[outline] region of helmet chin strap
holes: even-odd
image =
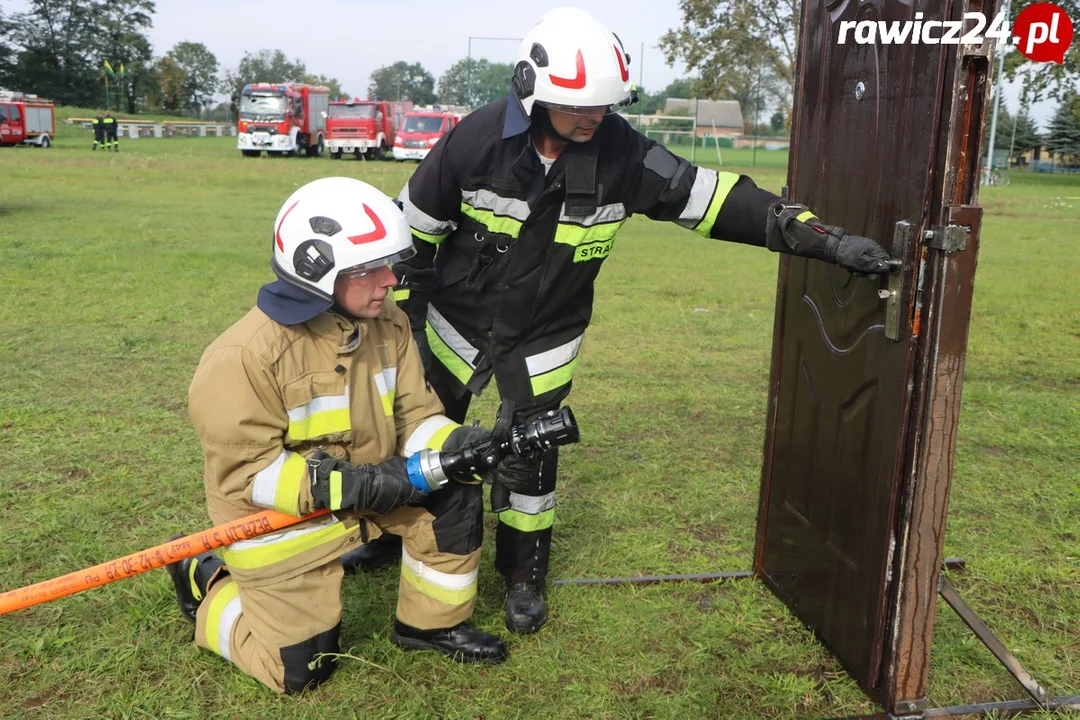
[[[544,135],[554,140],[560,140],[567,143],[573,143],[572,138],[563,135],[558,132],[552,124],[547,109],[543,105],[534,104],[531,119],[531,131],[539,135]]]

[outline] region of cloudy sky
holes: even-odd
[[[512,62],[519,41],[477,39],[484,37],[520,38],[549,8],[570,3],[554,1],[537,3],[484,0],[295,0],[158,0],[151,37],[156,54],[162,54],[178,42],[188,40],[205,44],[226,68],[237,66],[245,52],[279,48],[291,58],[300,58],[311,72],[337,78],[346,92],[365,97],[371,71],[399,60],[420,63],[438,79],[454,62],[467,56],[472,35],[472,57],[485,57],[494,62]],[[588,10],[618,34],[632,56],[632,80],[657,91],[683,74],[683,68],[667,68],[656,46],[659,37],[669,29],[679,27],[681,17],[676,0],[634,0],[634,12],[628,12],[628,2],[615,0],[579,0],[576,4]]]
[[[155,24],[148,34],[157,57],[181,41],[202,42],[216,55],[222,68],[235,68],[246,52],[279,48],[291,59],[301,59],[311,72],[337,78],[346,92],[365,97],[371,71],[399,60],[421,63],[437,80],[454,62],[467,56],[472,36],[472,56],[498,62],[512,62],[518,42],[478,38],[519,38],[549,8],[572,3],[567,0],[516,3],[510,0],[275,0],[156,0]],[[657,91],[686,74],[683,66],[668,67],[657,47],[659,37],[682,22],[677,0],[573,0],[618,34],[632,57],[631,78],[649,91]],[[1057,105],[1052,101],[1034,105],[1032,114],[1043,127]],[[1018,107],[1018,88],[1007,85],[1004,99],[1011,111]],[[6,13],[26,10],[26,0],[0,0]]]

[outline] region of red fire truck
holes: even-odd
[[[243,88],[240,99],[237,146],[245,157],[258,157],[264,150],[269,155],[297,155],[304,153],[312,157],[321,155],[324,147],[329,91],[326,87],[289,82],[285,83],[260,83],[248,84]]]
[[[44,148],[50,147],[55,133],[54,108],[52,101],[20,93],[6,93],[0,96],[0,145],[14,145],[22,143],[32,144]]]
[[[441,137],[454,128],[461,117],[452,113],[440,112],[415,111],[407,114],[399,130],[393,146],[393,156],[396,161],[413,160],[421,161]]]
[[[369,159],[383,159],[394,143],[396,132],[404,117],[414,107],[412,102],[363,101],[355,99],[330,101],[327,120],[326,145],[332,159],[340,159],[343,153],[353,153],[358,160],[363,154]]]

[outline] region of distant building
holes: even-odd
[[[1038,171],[1048,171],[1052,169],[1057,171],[1080,168],[1080,155],[1067,155],[1063,157],[1059,154],[1050,152],[1044,145],[1018,154],[1012,163],[1013,167],[1025,168],[1029,167]],[[1004,162],[998,163],[997,153],[1007,153],[1007,151],[995,150],[995,167],[1004,167]]]

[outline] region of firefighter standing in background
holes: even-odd
[[[99,146],[105,147],[105,134],[104,117],[102,113],[98,113],[92,123],[94,135],[94,142],[92,145],[92,150],[96,151]]]
[[[118,142],[117,135],[118,125],[116,119],[111,116],[111,111],[106,111],[103,119],[106,141],[105,146],[107,150],[110,149],[118,152]]]
[[[509,96],[470,113],[432,149],[403,189],[401,199],[418,245],[417,255],[396,268],[401,280],[394,297],[408,313],[418,344],[430,344],[430,381],[440,395],[449,417],[462,422],[472,395],[478,395],[494,375],[500,395],[517,403],[515,422],[528,421],[559,406],[568,395],[581,344],[592,313],[594,281],[620,227],[633,213],[676,223],[701,235],[834,263],[856,274],[886,273],[890,257],[876,242],[821,223],[809,210],[757,187],[748,176],[695,167],[635,130],[617,112],[634,102],[628,55],[618,37],[581,9],[558,7],[528,31],[520,48]],[[506,625],[514,633],[539,631],[548,616],[543,594],[548,569],[555,501],[557,449],[551,449],[535,464],[508,457],[496,470],[492,495],[509,493],[508,507],[498,515],[495,566],[507,579]]]
[[[323,178],[301,187],[283,204],[274,226],[273,268],[280,279],[261,288],[256,307],[209,346],[202,357],[189,391],[189,412],[204,448],[206,496],[214,525],[270,508],[298,517],[324,507],[335,511],[279,533],[231,544],[221,560],[208,552],[169,566],[182,613],[196,624],[196,642],[277,691],[294,692],[323,683],[333,670],[333,660],[316,656],[340,651],[342,552],[387,531],[403,537],[397,610],[390,641],[405,649],[434,649],[465,662],[501,662],[508,653],[499,637],[477,630],[467,622],[474,609],[482,531],[481,485],[452,482],[425,497],[409,483],[404,456],[424,448],[456,450],[471,442],[490,440],[489,431],[452,422],[426,382],[405,314],[385,298],[397,280],[390,265],[414,254],[410,229],[400,209],[377,189],[351,178]]]

